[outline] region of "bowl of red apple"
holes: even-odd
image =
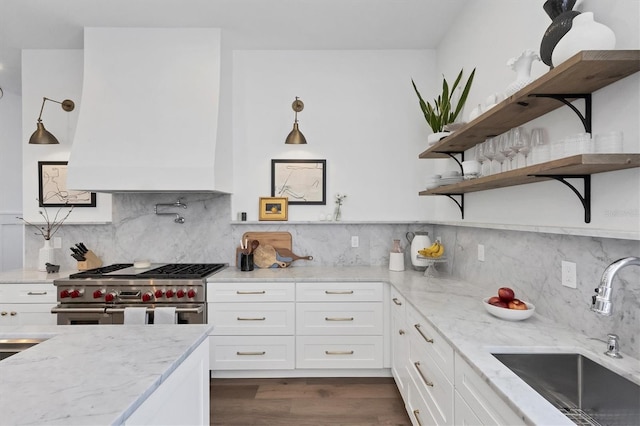
[[[505,287],[499,288],[497,296],[488,297],[483,300],[483,305],[489,314],[505,320],[514,321],[518,321],[526,319],[532,316],[535,311],[535,307],[532,303],[523,301],[515,297],[515,293],[511,288]]]

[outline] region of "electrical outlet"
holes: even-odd
[[[562,285],[571,288],[577,288],[576,269],[576,263],[566,261],[562,261]]]
[[[478,261],[484,262],[485,260],[485,249],[484,245],[480,244],[478,244],[477,249],[477,255]]]
[[[62,248],[62,238],[60,237],[54,237],[53,240],[53,247],[56,248]]]
[[[351,236],[351,247],[354,248],[358,248],[359,246],[359,237],[357,236]]]

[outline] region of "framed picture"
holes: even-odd
[[[259,205],[259,221],[286,221],[288,217],[288,199],[285,197],[261,197]]]
[[[271,163],[271,197],[287,197],[289,205],[326,205],[326,160],[304,160],[272,159]]]
[[[82,207],[96,207],[96,193],[87,191],[76,191],[68,190],[66,185],[67,177],[67,168],[68,162],[58,161],[43,162],[38,162],[39,188],[39,196],[38,198],[40,207],[63,207],[67,206]]]

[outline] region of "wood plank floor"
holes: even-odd
[[[210,421],[211,425],[237,425],[250,426],[254,425],[285,426],[297,425],[318,426],[326,425],[357,426],[386,425],[411,425],[401,397],[392,378],[301,378],[279,379],[210,379],[211,414]]]

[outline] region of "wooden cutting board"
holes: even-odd
[[[260,244],[255,251],[253,255],[254,257],[254,263],[257,267],[262,268],[269,268],[276,264],[282,268],[287,267],[289,264],[285,262],[281,262],[277,261],[277,256],[276,251],[274,247],[270,245],[264,245]]]
[[[288,232],[245,232],[242,238],[248,240],[250,245],[251,240],[258,240],[261,246],[264,245],[270,245],[276,247],[286,248],[290,250],[292,249],[292,235]]]

